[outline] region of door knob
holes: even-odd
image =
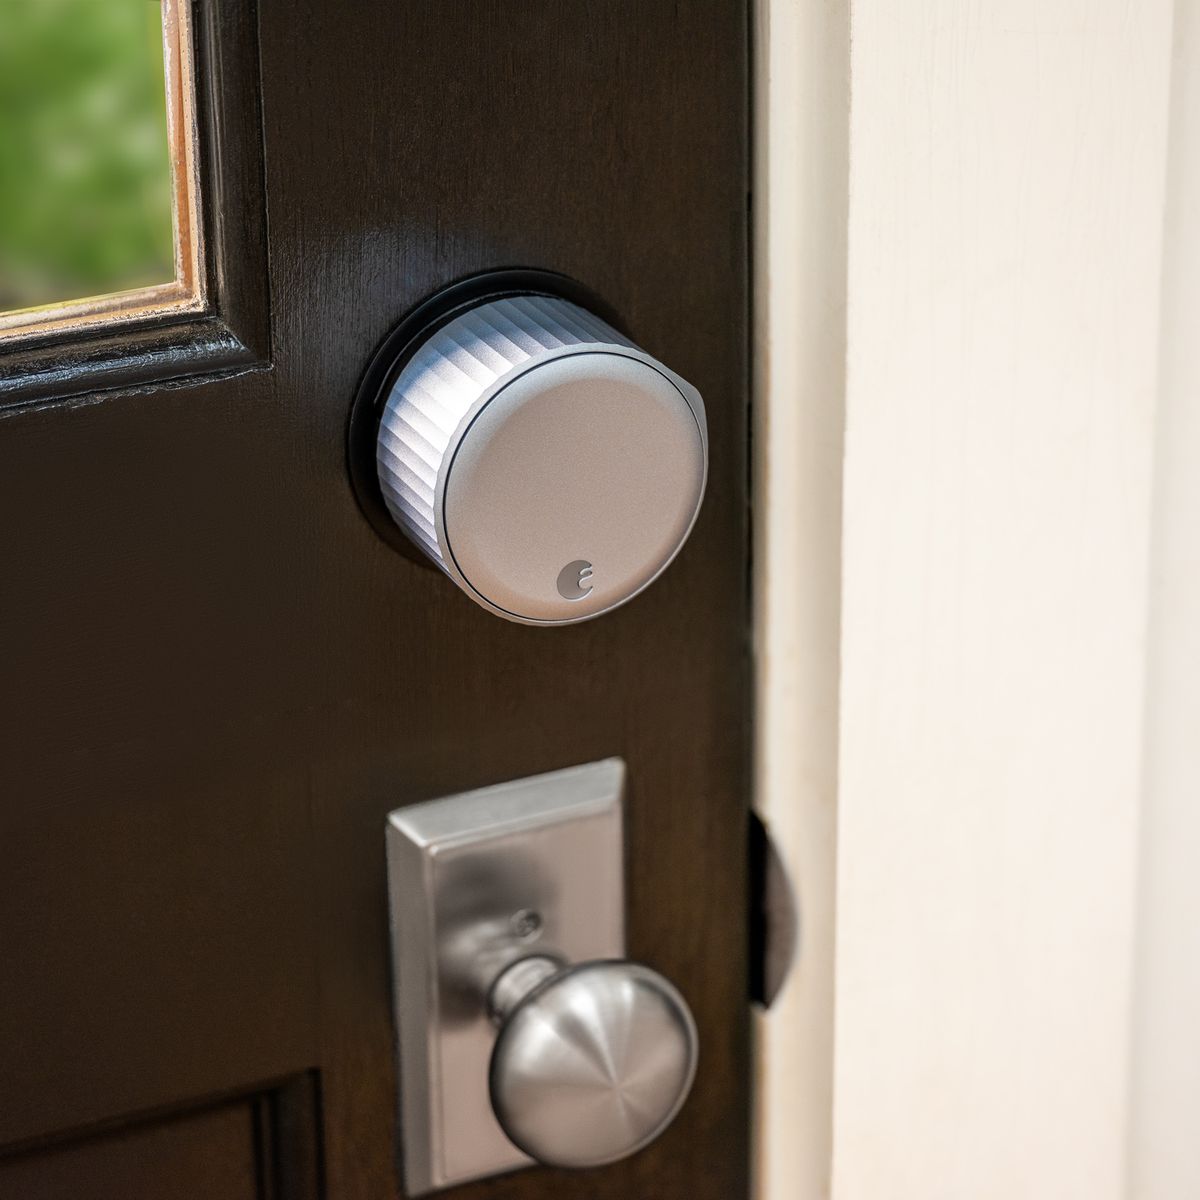
[[[646,966],[624,961],[595,961],[567,967],[549,956],[530,956],[504,969],[492,988],[488,1004],[499,1029],[490,1064],[490,1096],[497,1120],[511,1141],[531,1157],[547,1165],[575,1168],[600,1166],[627,1157],[650,1143],[669,1125],[685,1101],[696,1071],[697,1031],[687,1003],[670,982]]]
[[[662,1133],[681,1110],[697,1069],[697,1033],[687,1004],[673,984],[649,968],[626,959],[622,808],[625,768],[620,759],[610,759],[431,800],[393,811],[386,824],[398,1060],[399,1130],[407,1196],[416,1196],[539,1162],[566,1167],[598,1167],[633,1153]]]
[[[408,328],[396,352],[384,347],[365,380],[376,422],[374,451],[377,488],[390,521],[473,600],[498,616],[524,624],[551,625],[583,621],[614,609],[647,587],[669,564],[686,540],[699,511],[707,469],[707,434],[703,402],[696,389],[584,306],[560,295],[512,290],[448,306],[433,304],[432,317],[414,332]]]

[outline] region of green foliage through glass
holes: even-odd
[[[173,209],[162,44],[162,12],[159,0],[0,0],[0,311],[60,303],[174,280]]]

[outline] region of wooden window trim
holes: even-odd
[[[167,57],[168,117],[174,145],[182,147],[184,168],[173,173],[177,208],[176,281],[40,311],[36,322],[29,322],[29,312],[0,317],[0,409],[210,373],[269,365],[269,305],[256,4],[240,0],[176,0],[178,20],[171,32],[175,51]],[[21,328],[4,329],[12,317],[25,318]]]
[[[191,11],[186,0],[161,0],[166,111],[171,168],[174,236],[174,278],[169,282],[0,313],[0,347],[11,338],[142,320],[184,312],[204,311],[207,302],[203,266],[203,226],[200,210],[198,146],[196,132]]]

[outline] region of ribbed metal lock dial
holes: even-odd
[[[595,617],[629,600],[663,572],[685,541],[700,508],[707,468],[707,436],[703,404],[697,390],[592,313],[562,298],[546,295],[517,295],[476,304],[433,331],[399,370],[382,410],[376,450],[378,481],[388,513],[415,544],[476,602],[504,618],[528,624],[565,624]]]

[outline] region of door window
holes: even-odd
[[[0,4],[0,338],[53,328],[204,307],[190,31],[185,0],[4,0]]]

